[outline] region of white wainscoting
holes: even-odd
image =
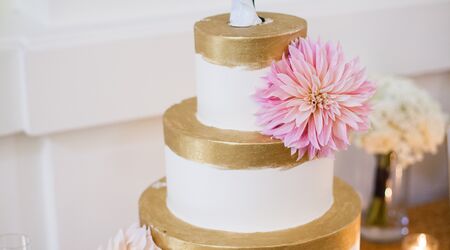
[[[0,233],[13,232],[22,232],[30,235],[34,249],[42,250],[59,249],[67,250],[96,249],[101,244],[105,244],[108,238],[114,235],[118,229],[137,221],[138,201],[141,192],[153,181],[164,176],[162,125],[158,117],[138,121],[39,137],[31,137],[24,135],[9,136],[0,140]]]
[[[221,1],[211,6],[211,1],[195,0],[196,5],[188,5],[179,1],[104,0],[82,1],[62,0],[5,0],[0,7],[0,232],[22,232],[30,235],[34,250],[68,250],[93,249],[102,244],[119,229],[137,220],[137,202],[140,194],[151,182],[164,175],[162,126],[160,116],[169,105],[195,94],[192,26],[194,21],[208,15],[227,11],[229,2]],[[339,40],[350,55],[359,55],[371,73],[387,72],[412,75],[440,101],[446,111],[450,112],[449,94],[450,90],[450,35],[447,27],[450,22],[450,1],[436,0],[331,1],[257,0],[260,9],[289,13],[306,17],[309,22],[309,35],[326,39]],[[442,147],[437,156],[427,156],[424,162],[412,169],[411,200],[417,204],[446,194],[448,184],[444,152]],[[370,158],[354,149],[338,155],[336,173],[360,189],[363,199],[372,188],[360,179],[371,174],[373,165]]]

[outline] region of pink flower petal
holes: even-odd
[[[291,154],[297,153],[298,160],[308,153],[308,159],[313,159],[317,157],[331,157],[336,150],[343,150],[349,146],[348,132],[363,130],[369,127],[368,115],[371,109],[368,103],[369,98],[375,93],[375,85],[366,79],[366,72],[357,59],[346,61],[340,44],[327,43],[301,38],[294,41],[289,45],[287,54],[283,55],[281,60],[272,64],[270,72],[263,79],[266,83],[263,88],[256,91],[254,99],[259,105],[259,109],[256,115],[258,124],[262,125],[262,133],[283,140],[286,147],[291,148]]]

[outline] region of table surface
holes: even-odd
[[[437,238],[440,245],[439,250],[450,250],[450,200],[445,199],[411,208],[408,211],[410,221],[410,225],[409,227],[410,233],[425,233],[430,234]],[[397,250],[401,249],[401,242],[381,244],[372,243],[362,239],[361,244],[361,250]]]

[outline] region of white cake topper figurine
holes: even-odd
[[[247,27],[259,24],[261,24],[263,20],[257,15],[254,3],[254,0],[233,0],[232,3],[232,7],[230,15],[230,25],[234,27]]]

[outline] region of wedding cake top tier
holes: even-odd
[[[198,103],[197,117],[200,122],[208,126],[224,129],[228,129],[244,131],[258,131],[262,130],[256,125],[255,115],[258,107],[252,96],[256,90],[264,86],[262,78],[268,71],[271,63],[279,60],[285,54],[290,43],[294,40],[306,36],[306,21],[298,17],[274,13],[260,12],[259,16],[265,22],[247,27],[233,27],[229,22],[229,14],[223,14],[209,17],[197,22],[194,29],[195,36],[196,62],[196,79]]]
[[[220,65],[232,67],[241,66],[254,69],[262,68],[268,66],[275,60],[279,60],[286,50],[290,42],[296,38],[306,36],[307,26],[305,19],[289,15],[265,12],[261,12],[257,14],[265,20],[260,24],[247,27],[234,27],[229,24],[229,14],[223,14],[209,17],[197,22],[194,29],[195,37],[195,45],[196,53],[200,54],[209,62]]]

